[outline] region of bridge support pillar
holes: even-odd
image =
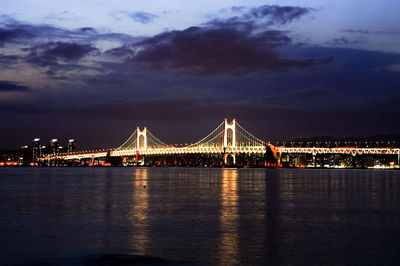
[[[143,136],[143,141],[142,146],[146,151],[147,147],[147,129],[145,126],[144,128],[141,132],[139,127],[137,127],[137,139],[136,148],[137,150],[140,149],[141,145],[140,147],[140,136]]]
[[[313,164],[315,169],[317,165],[316,163],[318,163],[316,161],[317,153],[313,153]]]
[[[224,126],[224,136],[223,143],[224,147],[226,147],[230,146],[235,147],[236,145],[236,121],[234,118],[233,121],[229,124],[227,121],[227,119],[225,119]],[[228,141],[228,129],[231,129],[232,131],[232,144],[229,144]]]
[[[233,165],[236,165],[236,154],[226,154],[228,153],[224,154],[224,164],[227,165],[229,164],[228,158],[230,157],[228,156],[231,156],[233,160]]]
[[[356,153],[352,153],[352,164],[353,168],[357,168],[357,161],[356,158],[357,160],[356,156],[357,154]]]

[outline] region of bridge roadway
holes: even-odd
[[[288,147],[276,146],[275,151],[279,153],[298,154],[306,153],[307,154],[345,154],[358,155],[369,154],[396,155],[400,154],[400,148],[383,147],[381,148],[370,148],[348,147],[325,148],[317,147],[311,147],[313,148],[305,147]]]
[[[266,151],[266,146],[238,146],[234,147],[170,147],[156,148],[136,149],[114,150],[109,151],[111,157],[120,157],[142,155],[148,156],[165,155],[199,154],[238,154],[242,153],[247,154],[264,154]],[[400,158],[400,148],[385,147],[383,148],[369,148],[347,147],[328,148],[314,147],[287,147],[270,145],[271,148],[275,155],[284,153],[291,154],[341,154],[360,155],[367,154],[376,155],[380,154],[385,155],[398,155]],[[98,151],[79,152],[51,155],[49,155],[41,159],[48,160],[60,159],[63,160],[72,160],[98,158],[103,158],[107,156],[108,152],[103,150]]]

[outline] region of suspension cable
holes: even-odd
[[[147,129],[147,134],[153,138],[160,144],[164,146],[169,146],[169,145],[163,142],[157,138],[148,130]]]
[[[131,139],[137,132],[137,128],[131,135],[121,146],[116,149],[117,150],[119,150],[123,148],[125,144],[127,144]],[[135,141],[137,138],[136,136],[136,138]]]
[[[252,137],[256,140],[261,143],[268,143],[256,137],[250,133],[245,129],[238,123],[236,121],[236,123],[239,127],[241,129],[246,133]]]
[[[216,127],[212,132],[202,139],[193,144],[186,146],[188,147],[192,147],[198,145],[205,140],[219,129],[224,123],[223,121],[218,127],[217,125],[217,129]]]

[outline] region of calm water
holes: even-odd
[[[153,263],[188,265],[344,265],[380,265],[400,263],[400,171],[339,170],[241,169],[113,168],[1,168],[0,173],[0,265],[32,264],[39,265],[96,265],[96,258],[105,254],[145,255],[164,259]]]

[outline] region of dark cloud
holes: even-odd
[[[132,47],[128,46],[129,45],[125,45],[123,46],[111,49],[106,51],[105,54],[112,56],[120,57],[133,56],[134,54]]]
[[[95,54],[99,53],[98,49],[89,44],[81,44],[73,43],[57,42],[55,43],[52,42],[32,47],[26,50],[31,51],[27,58],[27,61],[32,64],[43,66],[56,66],[59,64],[59,60],[68,61],[76,61],[82,58],[87,55],[91,54]]]
[[[29,30],[23,27],[13,27],[9,28],[0,28],[0,46],[5,44],[5,43],[14,41],[18,39],[32,38],[35,37],[35,34]]]
[[[328,42],[327,43],[328,45],[339,46],[349,45],[362,43],[362,41],[358,40],[350,40],[344,37],[340,37],[342,38],[335,38]]]
[[[240,15],[235,16],[225,19],[215,19],[205,24],[210,25],[221,27],[232,27],[239,28],[243,30],[252,30],[259,29],[265,30],[265,28],[275,25],[282,25],[287,24],[304,16],[309,13],[311,9],[302,7],[280,6],[276,6],[265,5],[247,10],[243,8],[236,9],[232,8],[232,11],[236,13],[243,13]]]
[[[77,30],[83,33],[92,34],[96,34],[97,32],[94,28],[90,27],[82,27],[84,28],[80,28]]]
[[[28,48],[22,48],[23,51],[29,53],[24,56],[19,56],[18,60],[19,64],[14,67],[23,67],[26,63],[35,67],[41,67],[40,71],[48,77],[56,81],[65,81],[69,80],[71,86],[73,82],[79,82],[79,80],[76,76],[80,73],[86,70],[97,70],[96,64],[85,64],[80,60],[89,55],[94,56],[100,55],[100,51],[95,47],[90,44],[85,44],[62,42],[51,42],[47,43],[35,45]],[[71,72],[75,73],[73,78]],[[0,67],[1,65],[1,56],[0,58]],[[56,86],[60,86],[59,82]]]
[[[302,7],[284,6],[273,6],[265,5],[260,7],[252,9],[246,16],[252,18],[261,19],[268,18],[271,24],[286,24],[298,19],[308,13],[311,9]]]
[[[324,59],[306,58],[296,59],[284,58],[276,49],[290,45],[291,41],[288,32],[270,29],[265,25],[286,24],[310,12],[308,8],[269,6],[265,5],[258,8],[250,9],[242,15],[221,20],[213,20],[200,27],[191,27],[181,31],[168,31],[137,42],[131,46],[124,46],[107,51],[106,54],[125,58],[136,66],[144,66],[154,70],[166,70],[171,69],[197,75],[213,75],[224,74],[241,75],[253,72],[268,72],[285,71],[291,68],[300,68],[313,66],[330,62],[329,56]],[[235,12],[240,12],[243,8],[238,8]]]
[[[134,36],[126,34],[118,33],[101,33],[97,34],[91,35],[89,39],[85,39],[90,41],[93,42],[97,40],[107,40],[120,41],[123,43],[133,43],[143,39],[143,37],[139,36]]]
[[[77,60],[93,52],[98,52],[98,49],[88,44],[66,43],[60,42],[56,42],[58,43],[48,43],[48,48],[45,53],[46,56],[54,56],[68,60]]]
[[[144,24],[148,24],[152,22],[153,20],[157,18],[157,16],[153,14],[145,12],[134,12],[136,13],[129,14],[129,18],[130,17],[135,21]]]
[[[62,42],[92,43],[98,40],[116,40],[124,42],[133,42],[138,40],[138,38],[127,34],[117,33],[99,33],[94,28],[88,27],[84,27],[74,30],[70,30],[49,25],[41,24],[43,25],[36,25],[28,24],[12,19],[7,19],[6,23],[0,18],[0,47],[7,43],[12,43],[19,42],[26,45],[26,39],[33,39],[37,43],[49,42],[49,40],[58,40]]]
[[[0,54],[0,68],[4,69],[11,68],[16,63],[17,63],[20,58],[20,56],[14,55],[4,55]]]
[[[233,74],[245,74],[256,71],[283,71],[295,67],[307,67],[329,62],[329,60],[309,59],[294,60],[280,57],[274,49],[275,48],[290,44],[291,40],[285,32],[273,30],[263,32],[256,34],[246,31],[230,28],[192,27],[182,31],[176,31],[166,32],[144,40],[133,45],[138,51],[131,59],[134,64],[142,64],[152,69],[176,69],[194,74],[211,75],[226,73]]]
[[[26,86],[18,85],[18,84],[7,81],[0,81],[0,93],[2,92],[6,92],[23,91],[29,91],[30,89],[30,88]]]
[[[49,39],[57,37],[66,38],[73,35],[76,35],[80,31],[69,31],[64,29],[58,28],[48,25],[35,25],[27,24],[14,20],[12,22],[8,23],[2,25],[0,29],[0,44],[4,44],[10,42],[20,42],[26,44],[25,41],[27,39],[37,39],[44,38]]]

